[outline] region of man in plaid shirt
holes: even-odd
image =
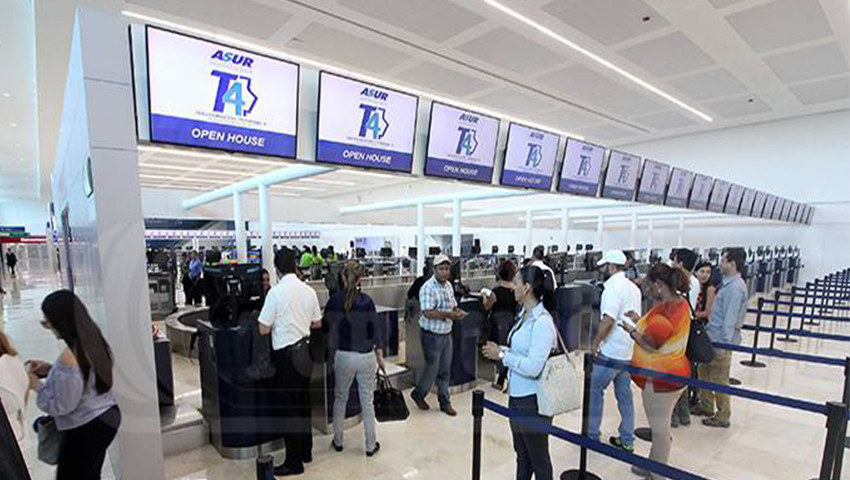
[[[467,314],[458,307],[450,281],[451,261],[446,255],[438,255],[434,261],[434,275],[422,286],[419,295],[421,314],[419,322],[421,329],[421,341],[426,364],[411,397],[420,410],[428,410],[431,406],[424,400],[433,385],[437,381],[440,410],[450,416],[456,416],[457,413],[451,404],[449,394],[450,373],[452,361],[452,322],[462,320]]]

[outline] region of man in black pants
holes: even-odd
[[[261,335],[272,335],[272,361],[276,369],[275,383],[279,393],[278,403],[284,411],[283,425],[286,456],[284,463],[274,469],[274,473],[279,476],[296,475],[304,472],[304,463],[312,462],[312,443],[310,395],[310,378],[312,370],[312,361],[309,354],[309,338],[311,328],[320,328],[322,315],[315,291],[296,276],[296,254],[291,250],[283,247],[275,257],[275,266],[281,281],[267,293],[264,305],[258,319]]]

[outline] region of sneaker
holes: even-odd
[[[706,410],[701,407],[697,406],[698,407],[695,407],[690,410],[690,414],[693,416],[709,417],[709,418],[714,416],[714,412]]]
[[[703,425],[710,427],[721,428],[729,428],[731,424],[729,421],[724,421],[720,420],[715,417],[710,417],[712,418],[707,418],[702,421]]]
[[[373,450],[369,451],[366,452],[366,456],[369,457],[371,457],[375,455],[380,450],[381,446],[379,442],[376,442],[375,448]]]
[[[422,410],[426,411],[430,409],[430,407],[428,403],[422,398],[417,397],[414,393],[411,393],[411,398],[419,409]]]
[[[344,448],[345,447],[336,445],[335,441],[332,440],[331,445],[332,448],[337,452],[343,452]]]
[[[628,452],[633,453],[634,451],[634,445],[625,445],[622,441],[620,437],[615,437],[613,436],[609,438],[609,443],[613,446],[621,449]]]
[[[440,407],[440,410],[448,415],[448,416],[453,417],[457,416],[457,412],[449,403],[448,405],[444,405]]]
[[[691,425],[691,421],[690,418],[684,419],[686,418],[683,418],[679,419],[679,425],[686,427],[690,426]]]
[[[652,474],[648,471],[640,468],[636,466],[632,466],[631,468],[631,472],[646,479],[652,479]]]

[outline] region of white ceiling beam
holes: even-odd
[[[457,199],[466,201],[502,198],[517,196],[526,196],[531,194],[531,192],[511,190],[478,190],[456,193],[415,198],[384,201],[349,207],[342,207],[339,211],[343,214],[363,213],[395,209],[412,207],[421,203],[425,205],[432,204],[447,203],[452,202]]]

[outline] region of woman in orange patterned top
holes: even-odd
[[[691,314],[688,302],[683,295],[689,291],[690,277],[683,269],[659,263],[651,269],[647,276],[651,293],[659,302],[642,319],[634,312],[627,313],[637,324],[637,328],[623,324],[619,325],[628,332],[636,344],[631,365],[683,377],[690,377],[690,363],[687,358],[686,351],[690,329]],[[666,464],[669,458],[672,440],[670,420],[673,409],[685,385],[680,383],[632,375],[633,380],[643,391],[643,405],[653,433],[650,459]],[[632,467],[633,472],[649,479],[660,478],[642,469]]]

